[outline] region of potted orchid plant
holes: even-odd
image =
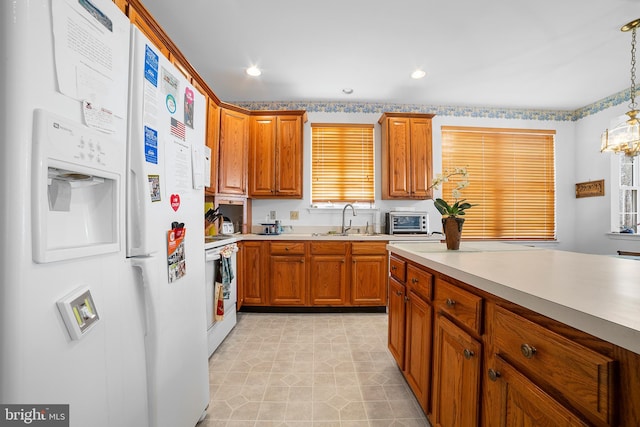
[[[466,199],[459,200],[461,196],[461,190],[467,187],[469,183],[467,169],[463,167],[458,167],[450,169],[446,169],[435,177],[431,187],[437,190],[443,183],[448,182],[454,177],[459,176],[460,178],[455,188],[452,192],[452,195],[455,200],[453,204],[450,204],[441,198],[436,198],[434,204],[437,210],[445,217],[455,217],[465,215],[465,210],[474,206],[464,200]]]
[[[460,199],[461,195],[461,190],[467,187],[469,183],[468,178],[468,173],[466,167],[457,167],[446,169],[441,173],[436,175],[430,188],[438,189],[441,185],[458,177],[458,181],[452,192],[453,199],[453,203],[449,203],[442,198],[436,198],[433,204],[442,215],[443,230],[445,234],[448,249],[459,250],[460,237],[464,220],[461,216],[464,216],[466,210],[474,206],[466,201],[466,199]]]

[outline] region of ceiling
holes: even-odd
[[[221,100],[229,102],[267,101],[356,102],[574,110],[628,88],[630,84],[631,33],[620,32],[621,25],[640,17],[640,0],[395,0],[321,0],[141,0]],[[248,77],[244,71],[250,64],[262,68],[262,75],[256,78]],[[427,72],[425,79],[413,80],[409,76],[418,67]],[[352,95],[343,94],[342,88],[353,88]]]

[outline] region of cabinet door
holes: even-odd
[[[312,255],[310,269],[310,292],[312,305],[346,305],[348,301],[347,288],[346,255]]]
[[[389,196],[393,198],[409,198],[411,194],[410,172],[411,152],[410,140],[411,136],[410,120],[406,118],[388,118],[388,125],[387,146],[388,152],[388,165],[383,165],[383,167],[388,167],[389,187]]]
[[[220,108],[213,99],[209,99],[207,111],[207,134],[206,145],[211,150],[210,165],[210,186],[205,188],[205,193],[212,195],[217,192],[218,164],[219,139],[220,123]]]
[[[170,61],[186,79],[190,82],[192,81],[192,76],[186,66],[183,64],[178,56],[170,52],[169,59]]]
[[[240,266],[240,270],[238,275],[239,285],[242,289],[239,293],[243,299],[239,299],[239,305],[264,305],[268,302],[265,297],[264,288],[262,281],[266,274],[264,263],[264,259],[266,252],[266,242],[252,241],[244,241],[240,243],[240,250],[238,260]]]
[[[407,381],[424,411],[427,412],[431,386],[430,375],[432,331],[432,306],[425,301],[415,293],[411,291],[408,294],[408,298],[406,310],[406,340],[404,374]]]
[[[551,426],[588,426],[573,413],[555,400],[532,382],[525,376],[499,357],[496,357],[495,370],[489,374],[489,380],[499,382],[501,390],[500,412],[495,420],[496,426],[505,427]]]
[[[169,50],[164,43],[158,33],[149,23],[145,18],[146,17],[152,22],[152,18],[146,13],[141,13],[130,3],[128,6],[128,15],[130,22],[134,24],[161,52],[168,59],[170,54]]]
[[[351,303],[355,305],[386,306],[387,259],[386,255],[352,255],[351,293]]]
[[[434,425],[438,427],[455,427],[477,426],[480,394],[481,344],[445,317],[439,314],[435,322],[434,355],[433,373],[434,377],[432,410]]]
[[[114,0],[114,2],[122,12],[126,14],[126,10],[128,2],[128,0]]]
[[[276,194],[281,197],[298,198],[302,198],[302,163],[303,159],[302,154],[302,117],[298,116],[278,116],[277,121],[276,167],[276,185],[275,183]]]
[[[247,169],[249,121],[247,115],[234,111],[223,108],[221,112],[220,146],[219,153],[219,170],[218,193],[230,194],[247,195],[246,185]]]
[[[430,119],[411,119],[410,129],[411,131],[411,162],[410,166],[411,198],[431,198],[431,190],[429,187],[431,183],[432,165],[432,131]]]
[[[297,306],[306,304],[306,289],[305,282],[306,276],[305,259],[304,255],[292,256],[272,256],[270,264],[270,284],[271,304],[276,305]]]
[[[276,137],[277,121],[275,116],[257,116],[251,118],[251,132],[249,152],[249,194],[253,197],[270,197],[275,196],[276,185],[275,178]]]
[[[400,369],[404,371],[405,347],[405,314],[406,310],[405,293],[405,286],[392,276],[389,280],[388,315],[388,348],[396,361]]]

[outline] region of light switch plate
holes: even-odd
[[[79,340],[99,321],[99,316],[89,288],[87,287],[82,287],[73,291],[57,302],[57,305],[69,333],[72,340]]]
[[[290,219],[293,220],[298,220],[299,218],[299,211],[290,211]]]

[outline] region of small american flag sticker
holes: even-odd
[[[179,121],[174,118],[171,118],[171,134],[183,140],[184,142],[185,138],[185,124]]]

